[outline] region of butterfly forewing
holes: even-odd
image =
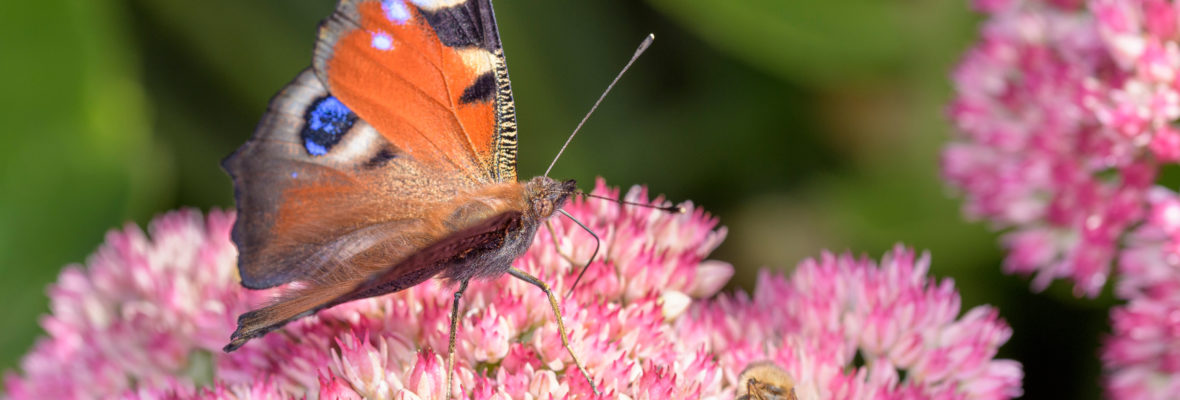
[[[331,92],[372,125],[395,146],[402,148],[421,162],[451,167],[487,182],[515,182],[516,124],[510,84],[490,2],[486,0],[451,1],[399,0],[362,1],[342,0],[334,14],[322,24],[313,64],[316,72]]]

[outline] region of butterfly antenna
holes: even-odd
[[[545,172],[544,176],[548,176],[555,164],[572,140],[588,119],[596,110],[607,95],[624,74],[640,56],[644,53],[654,40],[654,34],[649,34],[641,43],[631,58],[619,73],[603,92],[598,99],[569,136]]]
[[[663,206],[652,204],[648,204],[617,199],[610,197],[586,193],[578,190],[575,194],[587,197],[605,200],[625,205],[634,206],[653,209],[674,214],[678,214],[685,213],[687,210],[682,206],[673,205]]]
[[[596,256],[600,248],[600,240],[596,233],[590,229],[581,222],[562,209],[558,209],[558,211],[574,222],[591,235],[595,241],[595,249],[585,266],[582,267],[581,271],[569,290],[566,295],[567,298],[571,295],[584,275]]]

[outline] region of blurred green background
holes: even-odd
[[[876,257],[899,241],[933,253],[935,275],[955,278],[967,306],[993,303],[1016,330],[1001,356],[1021,360],[1026,367],[1026,398],[1099,398],[1097,353],[1106,324],[1109,294],[1096,301],[1072,299],[1067,285],[1058,284],[1041,294],[1029,293],[1027,278],[1002,276],[995,236],[982,224],[962,220],[958,201],[937,176],[938,150],[951,134],[943,110],[951,95],[948,72],[976,37],[979,20],[962,1],[932,0],[744,0],[606,0],[584,1],[498,0],[496,9],[514,84],[521,129],[520,176],[540,175],[572,128],[647,32],[658,35],[654,46],[628,74],[558,163],[553,176],[578,179],[586,189],[598,174],[614,185],[645,184],[677,201],[690,199],[719,216],[731,235],[713,257],[732,262],[739,270],[732,287],[750,290],[758,267],[786,268],[825,249],[854,251]],[[0,1],[0,136],[0,287],[5,305],[0,317],[0,369],[12,371],[41,330],[35,321],[48,310],[45,289],[63,265],[82,261],[102,240],[105,231],[131,221],[143,225],[155,214],[181,206],[232,208],[231,186],[217,162],[249,137],[269,98],[309,63],[317,22],[332,11],[334,0],[74,0],[61,2]]]

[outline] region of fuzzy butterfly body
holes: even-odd
[[[344,302],[399,291],[438,275],[465,284],[471,278],[497,277],[507,272],[549,291],[541,282],[509,267],[512,261],[529,247],[539,223],[560,208],[575,189],[573,181],[559,182],[546,177],[516,182],[516,121],[511,89],[490,0],[341,0],[335,12],[321,24],[312,64],[274,97],[251,139],[222,163],[233,179],[238,215],[232,237],[239,250],[239,270],[243,285],[257,290],[294,282],[301,284],[269,305],[242,315],[225,351],[230,351],[295,319]]]

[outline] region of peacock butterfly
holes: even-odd
[[[241,281],[246,288],[263,289],[297,281],[301,284],[269,305],[242,315],[225,351],[229,352],[291,321],[341,303],[403,290],[438,275],[459,285],[452,308],[447,391],[451,390],[457,312],[461,295],[472,278],[497,278],[506,272],[542,289],[550,298],[567,352],[593,388],[595,383],[569,346],[554,295],[546,284],[510,264],[530,246],[539,224],[559,209],[576,190],[574,181],[559,181],[543,176],[520,182],[516,181],[517,128],[511,86],[490,0],[340,0],[334,13],[321,24],[312,64],[273,98],[253,137],[222,162],[234,183],[238,216],[231,235],[238,249]]]

